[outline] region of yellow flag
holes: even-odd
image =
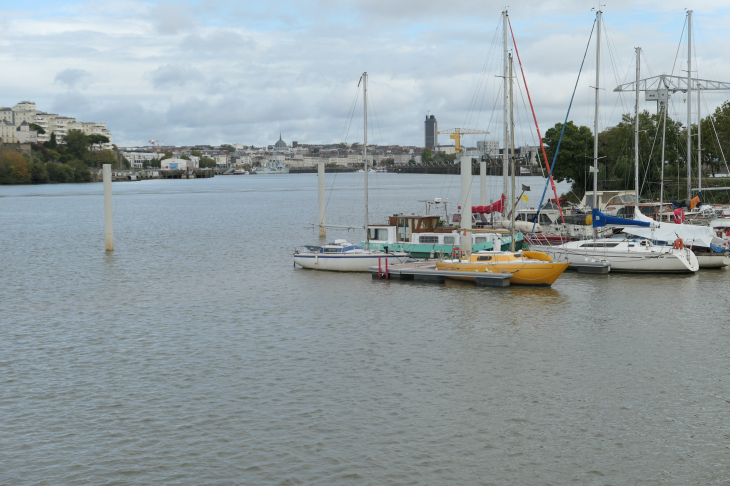
[[[524,202],[528,202],[529,200],[527,196],[528,195],[523,194],[521,199],[523,203]]]

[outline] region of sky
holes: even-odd
[[[240,143],[258,146],[272,144],[281,136],[289,143],[362,142],[362,110],[358,81],[365,70],[369,75],[369,143],[424,146],[424,119],[429,109],[438,119],[439,129],[460,127],[490,131],[489,135],[469,136],[463,143],[473,146],[477,139],[501,140],[501,13],[506,4],[482,0],[448,2],[424,0],[170,1],[41,1],[23,2],[0,0],[0,105],[11,106],[22,100],[36,101],[39,110],[106,124],[118,146],[148,145],[150,140],[164,140],[165,145]],[[635,78],[635,47],[642,47],[642,78],[667,72],[686,76],[686,33],[680,44],[688,7],[693,9],[694,75],[704,79],[730,81],[730,56],[724,48],[730,42],[730,9],[726,1],[618,0],[602,5],[604,22],[601,45],[599,130],[617,124],[623,113],[633,110],[633,94],[617,95],[612,88]],[[599,3],[572,0],[510,1],[508,11],[541,133],[565,118]],[[568,119],[593,127],[596,60],[594,32]],[[515,98],[516,145],[537,143],[536,135],[519,69],[516,65]],[[701,106],[703,116],[730,97],[730,93],[708,93]],[[686,107],[680,93],[672,99],[669,115],[685,121]],[[641,100],[640,108],[655,112],[655,103]],[[440,135],[439,143],[451,143],[446,135]]]

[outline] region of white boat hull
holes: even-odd
[[[721,268],[726,266],[730,266],[730,257],[725,254],[720,254],[708,255],[697,255],[697,260],[698,258],[700,268]]]
[[[304,268],[319,270],[350,272],[369,272],[369,267],[377,267],[380,263],[384,269],[386,260],[389,265],[403,263],[408,260],[409,254],[399,254],[389,253],[366,255],[359,254],[355,255],[322,254],[316,253],[301,253],[294,255],[294,263]]]
[[[667,248],[666,251],[654,252],[649,254],[641,252],[606,252],[598,250],[565,249],[560,246],[543,246],[531,245],[529,249],[546,253],[555,261],[567,261],[571,263],[584,263],[591,260],[610,262],[612,272],[661,273],[687,273],[696,272],[700,266],[698,259],[691,250]]]

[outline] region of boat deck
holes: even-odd
[[[423,261],[409,262],[402,264],[389,265],[386,270],[385,266],[377,267],[370,267],[370,271],[373,279],[388,280],[410,280],[423,282],[440,283],[444,283],[447,277],[473,277],[475,284],[479,286],[502,287],[509,287],[512,274],[508,273],[489,273],[479,272],[479,275],[475,277],[475,272],[452,271],[438,270],[433,259]]]

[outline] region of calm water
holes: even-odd
[[[452,281],[442,285],[372,281],[369,275],[321,273],[292,268],[291,250],[300,243],[316,243],[316,175],[278,175],[114,184],[115,252],[104,254],[101,184],[0,187],[0,484],[9,484],[551,484],[726,484],[730,482],[729,271],[704,271],[692,276],[565,275],[551,288],[486,289]],[[422,212],[421,198],[458,198],[459,176],[377,174],[370,197],[373,221],[393,212]],[[362,217],[361,174],[328,175],[329,224],[360,224]],[[534,204],[540,179],[532,177],[530,199]],[[496,200],[499,181],[489,181]]]

